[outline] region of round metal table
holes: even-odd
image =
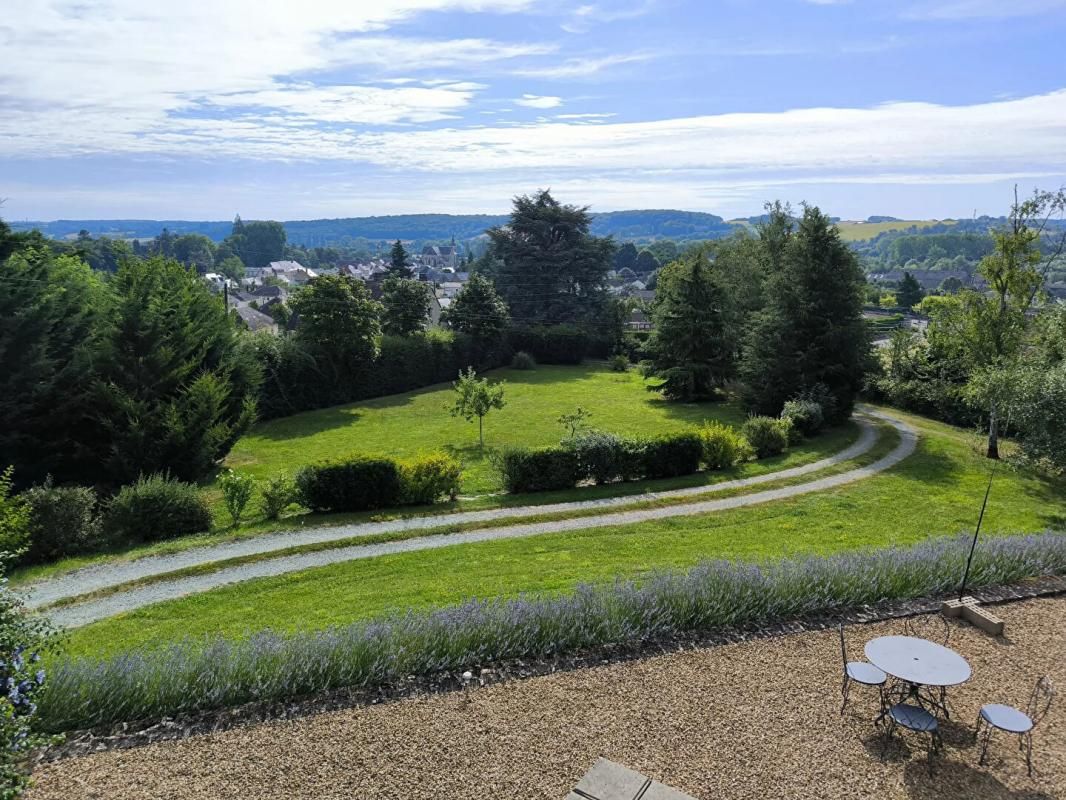
[[[947,647],[919,638],[903,636],[887,636],[871,640],[865,645],[865,655],[870,662],[886,673],[910,684],[943,687],[958,685],[968,680],[972,673],[970,666],[962,656]]]

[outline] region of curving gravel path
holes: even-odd
[[[799,484],[756,493],[656,508],[638,509],[598,515],[434,535],[382,543],[350,546],[284,556],[220,569],[213,572],[151,583],[101,598],[58,608],[47,613],[56,625],[75,627],[143,606],[251,579],[278,575],[353,560],[465,544],[643,522],[666,518],[710,513],[779,500],[828,489],[858,481],[894,466],[913,452],[917,441],[916,433],[904,422],[870,410],[869,414],[887,422],[901,433],[901,442],[890,453],[870,465]],[[762,483],[826,468],[869,451],[877,439],[874,427],[862,420],[863,433],[855,443],[834,456],[806,466],[716,485],[602,500],[449,515],[352,526],[342,529],[332,528],[286,535],[284,546],[350,537],[354,528],[363,533],[410,529],[431,527],[454,522],[632,503],[645,499],[701,493]],[[102,588],[166,571],[157,562],[185,557],[192,552],[151,559],[155,564],[139,575],[131,570],[149,559],[87,570],[50,582],[51,594],[44,593],[45,583],[38,584],[30,601],[38,606],[50,602],[43,597],[73,597],[91,590],[83,587]],[[186,565],[209,563],[217,558],[188,561]],[[254,554],[277,548],[266,547],[247,551]],[[233,544],[256,545],[258,539]],[[318,534],[323,538],[297,539]],[[197,551],[217,551],[227,546]]]

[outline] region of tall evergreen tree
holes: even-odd
[[[385,334],[404,336],[423,330],[427,322],[430,307],[431,297],[429,286],[419,280],[390,276],[384,281],[382,303],[383,307],[382,322],[382,329]]]
[[[733,370],[733,347],[726,335],[727,325],[726,297],[716,279],[703,251],[667,265],[660,273],[656,299],[652,313],[655,329],[648,346],[653,356],[646,374],[660,380],[650,388],[664,393],[668,398],[686,401],[711,399]]]
[[[339,387],[350,386],[377,355],[377,340],[381,333],[380,320],[382,312],[381,304],[373,300],[366,286],[360,281],[342,275],[323,275],[291,294],[289,306],[298,318],[296,336],[314,358],[326,381],[331,385]]]
[[[654,254],[650,251],[645,249],[641,251],[638,255],[633,268],[636,273],[643,275],[648,275],[660,268],[660,263]]]
[[[203,479],[255,419],[259,370],[240,346],[234,320],[193,271],[174,261],[156,257],[146,261],[126,261],[109,284],[114,296],[107,335],[107,353],[99,369],[99,422],[107,447],[100,455],[111,484],[130,482],[142,474],[166,471],[183,480]]]
[[[589,233],[591,218],[587,208],[560,204],[545,189],[533,195],[515,197],[509,224],[488,230],[494,256],[500,261],[495,270],[496,287],[507,304],[514,321],[524,324],[576,323],[600,319],[607,307],[606,277],[615,247],[609,238],[595,237]]]
[[[443,318],[446,324],[452,329],[470,336],[483,347],[493,346],[499,343],[509,323],[509,317],[507,307],[496,291],[492,281],[483,275],[475,272],[457,294],[451,305],[444,313]]]
[[[614,256],[612,264],[615,271],[619,271],[623,269],[634,269],[638,256],[638,252],[634,244],[630,242],[625,242],[617,251]]]
[[[834,422],[849,416],[861,384],[869,353],[869,336],[861,314],[864,277],[853,251],[841,241],[837,228],[815,207],[807,207],[796,229],[769,219],[765,242],[768,271],[765,307],[756,314],[745,347],[739,373],[746,384],[745,401],[749,409],[762,414],[777,415],[787,400],[805,390],[823,384],[835,400],[836,409],[827,409]]]
[[[398,238],[393,245],[390,252],[390,265],[388,269],[390,276],[401,278],[411,278],[413,273],[410,268],[408,255],[401,241]]]
[[[920,284],[910,271],[905,271],[902,279],[896,293],[897,303],[900,306],[909,309],[920,303],[924,297],[925,293]]]

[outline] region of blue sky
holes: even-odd
[[[5,218],[307,218],[426,212],[505,212],[512,195],[550,186],[559,198],[595,209],[680,208],[736,216],[758,213],[766,200],[810,201],[845,219],[883,213],[915,218],[1004,213],[1013,186],[1057,188],[1066,182],[1066,74],[1061,55],[1066,25],[1066,0],[626,0],[580,3],[528,0],[386,0],[145,3],[141,0],[0,2],[0,194]]]

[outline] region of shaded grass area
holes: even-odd
[[[132,560],[149,556],[165,555],[279,531],[298,531],[309,527],[329,526],[505,507],[547,504],[633,495],[706,485],[766,474],[816,462],[846,448],[859,437],[859,428],[853,421],[800,444],[781,455],[715,472],[705,472],[674,478],[617,483],[601,486],[586,486],[560,491],[512,495],[502,494],[485,496],[432,506],[387,511],[331,514],[301,513],[289,515],[277,521],[255,519],[233,530],[219,517],[215,530],[209,533],[64,559],[53,563],[18,568],[10,574],[11,586],[19,586],[99,563]]]
[[[970,435],[948,426],[900,413],[921,435],[916,453],[889,471],[856,484],[790,500],[714,514],[415,552],[345,563],[237,585],[152,606],[75,630],[67,643],[70,653],[100,655],[141,646],[157,646],[187,637],[214,633],[237,638],[268,626],[283,631],[317,629],[404,609],[451,604],[470,598],[563,593],[581,582],[608,582],[618,578],[639,578],[659,569],[690,567],[703,559],[716,557],[762,561],[789,555],[816,554],[917,542],[931,535],[953,534],[973,527],[988,476],[989,462],[974,451]],[[988,536],[1061,527],[1066,519],[1066,482],[1003,469],[997,477],[983,529]]]

